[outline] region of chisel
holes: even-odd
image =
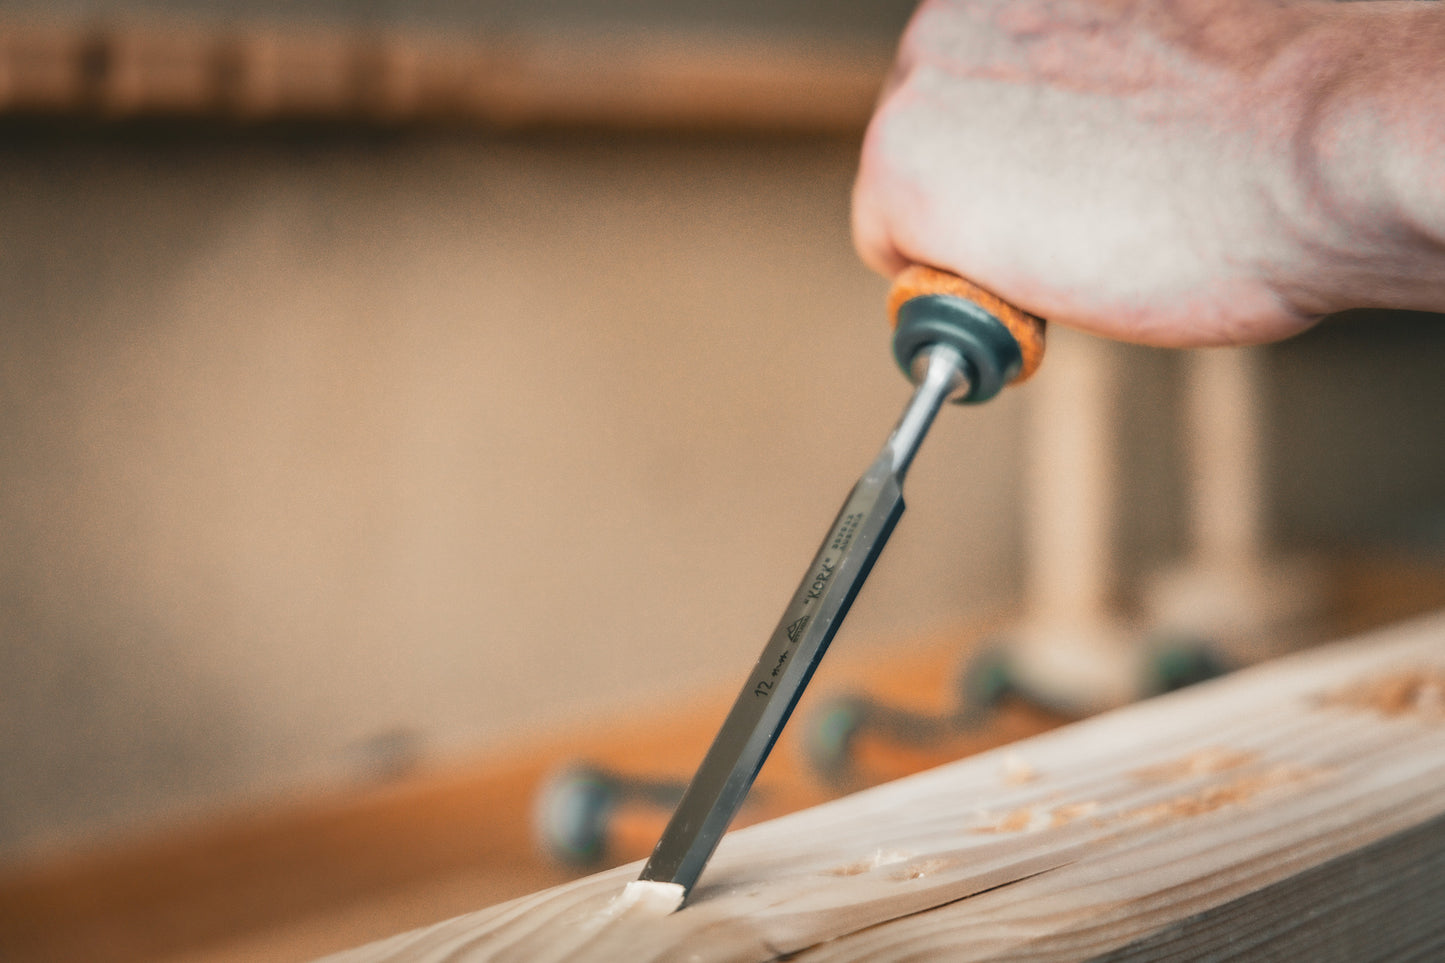
[[[888,305],[895,324],[894,357],[917,386],[902,416],[876,459],[853,488],[642,872],[638,883],[667,884],[674,907],[686,899],[734,816],[904,509],[901,487],[904,476],[937,412],[946,400],[977,404],[993,397],[1006,385],[1028,378],[1042,361],[1045,323],[959,277],[917,265],[903,272],[893,285]]]

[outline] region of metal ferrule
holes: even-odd
[[[913,396],[883,450],[889,455],[891,469],[901,482],[931,423],[944,402],[966,397],[972,389],[963,355],[954,347],[944,344],[933,344],[924,346],[914,357],[912,367],[916,386]]]

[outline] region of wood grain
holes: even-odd
[[[330,958],[333,963],[451,960],[646,960],[883,960],[888,959],[1023,960],[1218,958],[1396,959],[1445,952],[1445,674],[1445,612],[1356,640],[1305,653],[728,835],[687,907],[669,916],[608,912],[609,905],[638,868],[628,866]]]

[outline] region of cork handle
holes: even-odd
[[[916,265],[906,269],[895,278],[889,297],[888,312],[894,326],[898,324],[899,310],[904,303],[916,297],[928,295],[946,295],[972,302],[994,316],[1010,333],[1018,345],[1023,362],[1010,383],[1021,383],[1037,370],[1043,358],[1046,324],[1044,320],[1019,309],[991,293],[956,275],[926,266]]]

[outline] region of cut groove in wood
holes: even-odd
[[[1445,950],[1445,732],[1435,681],[1445,670],[1445,612],[1366,637],[1290,657],[1187,691],[1117,711],[986,754],[731,834],[724,841],[687,907],[666,917],[606,917],[603,912],[639,868],[631,865],[334,957],[333,963],[446,960],[773,960],[1150,960],[1183,957],[1382,960]],[[1022,765],[1032,778],[1012,778]]]

